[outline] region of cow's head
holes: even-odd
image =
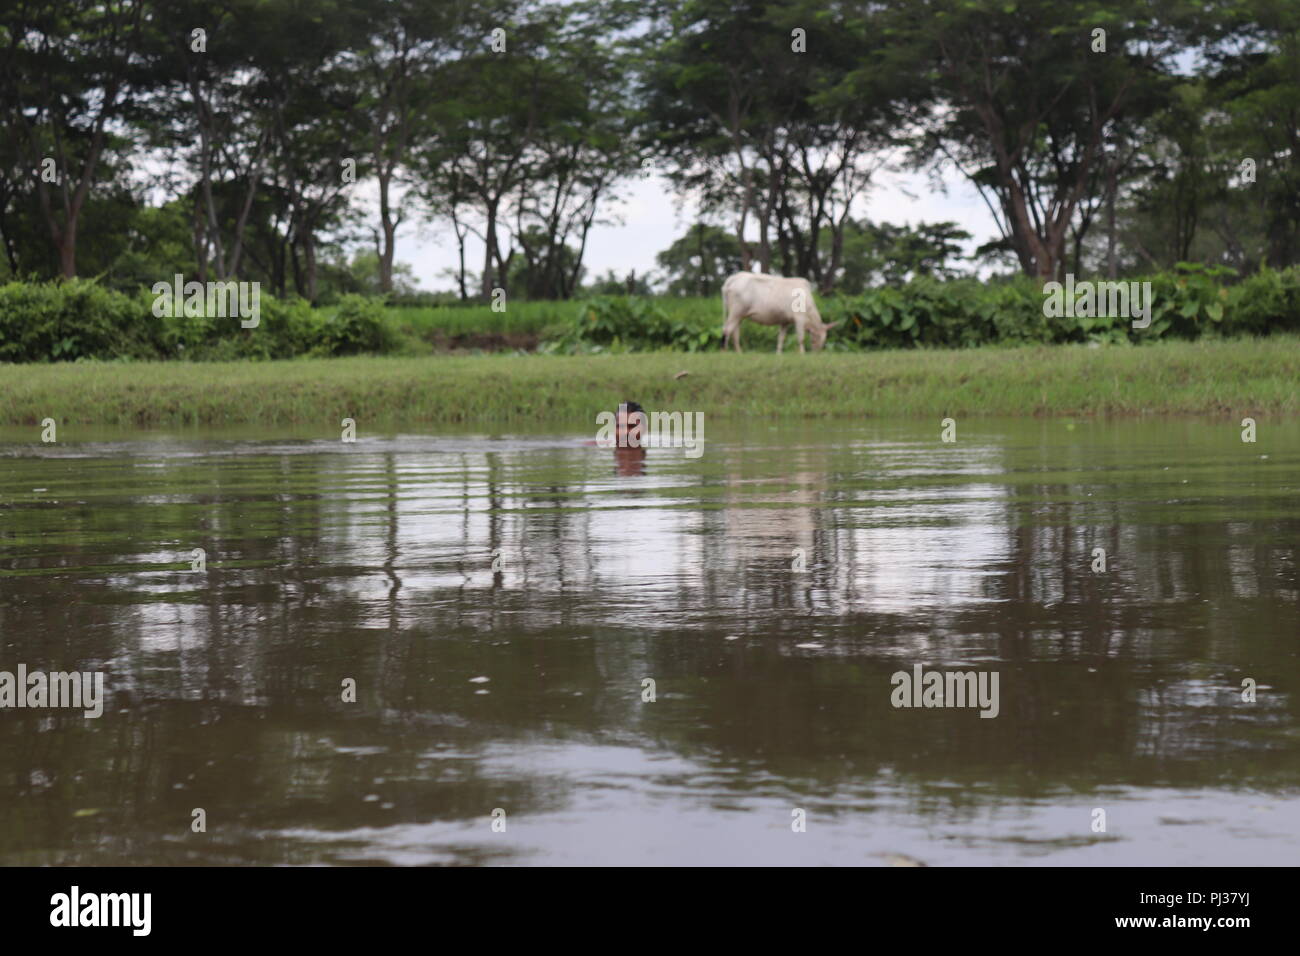
[[[812,347],[814,351],[819,351],[824,348],[828,332],[841,323],[837,321],[828,325],[822,324],[815,328],[810,327]]]

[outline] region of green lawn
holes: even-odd
[[[489,305],[478,304],[426,307],[388,307],[388,313],[394,324],[415,329],[437,329],[452,334],[484,332],[541,332],[553,324],[569,324],[582,307],[584,300],[562,301],[521,301],[510,300],[502,312],[494,312]],[[722,309],[720,297],[656,297],[653,302],[670,314],[721,325]]]
[[[710,416],[860,417],[905,416],[1198,414],[1203,415],[1295,415],[1300,409],[1300,337],[1278,335],[1269,339],[1102,347],[1067,346],[893,351],[855,354],[655,353],[571,357],[503,354],[459,357],[305,359],[283,362],[195,363],[84,363],[0,366],[0,425],[33,425],[50,416],[60,423],[138,425],[297,423],[337,424],[341,418],[439,423],[584,422],[624,398],[638,400],[649,409],[701,411]]]
[[[505,311],[495,312],[488,306],[480,304],[459,306],[421,307],[388,307],[387,312],[395,328],[417,334],[439,331],[448,335],[524,333],[540,334],[551,326],[570,322],[580,305],[575,302],[535,301],[508,302]]]
[[[531,349],[547,338],[571,326],[584,305],[583,301],[512,301],[507,303],[504,311],[494,312],[489,305],[480,304],[428,307],[390,307],[386,309],[389,321],[403,341],[402,353],[409,355],[422,355],[445,348],[459,339],[469,348],[479,347],[510,350],[509,341],[487,342],[488,337],[512,337],[517,346]],[[655,305],[674,318],[682,318],[694,325],[721,328],[721,299],[716,297],[656,298]],[[746,328],[745,344],[752,342],[759,347],[774,348],[775,331],[750,324]]]

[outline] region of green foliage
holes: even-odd
[[[1277,271],[1266,267],[1229,289],[1224,314],[1231,316],[1233,331],[1246,334],[1262,334],[1269,331],[1300,328],[1300,267]]]
[[[345,296],[334,310],[315,309],[305,301],[260,295],[259,324],[254,328],[242,328],[240,316],[186,315],[154,315],[154,294],[144,290],[131,294],[115,291],[85,279],[64,282],[34,283],[11,282],[0,286],[0,362],[25,362],[165,358],[209,361],[243,359],[262,360],[290,358],[305,355],[325,356],[389,353],[397,348],[397,336],[380,300],[353,295]]]
[[[342,298],[335,313],[323,323],[319,340],[312,349],[315,354],[335,355],[382,354],[394,350],[397,338],[388,322],[385,308],[380,301],[356,295],[347,295]]]
[[[1151,325],[1143,330],[1132,327],[1132,316],[1045,316],[1044,293],[1035,280],[1023,277],[991,284],[968,278],[944,282],[925,276],[903,285],[876,287],[858,295],[825,297],[818,304],[824,322],[841,322],[828,338],[827,348],[832,351],[910,348],[965,348],[988,345],[1150,342],[1162,339],[1196,339],[1300,331],[1300,267],[1278,272],[1265,270],[1233,286],[1233,270],[1181,262],[1176,271],[1122,281],[1151,282]],[[576,319],[548,342],[547,352],[697,350],[721,348],[721,300],[699,298],[650,300],[609,297],[584,302]],[[773,330],[745,322],[741,330],[747,348],[772,348]]]
[[[494,334],[539,334],[551,328],[567,327],[574,307],[573,302],[509,300],[504,311],[493,311],[488,305],[456,303],[432,306],[408,306],[390,305],[388,314],[393,325],[408,335],[427,338],[437,333],[447,336]]]
[[[354,253],[351,259],[339,266],[340,273],[335,282],[344,293],[351,292],[366,295],[383,295],[380,276],[380,256],[372,250],[363,249]],[[413,267],[407,263],[395,261],[392,267],[392,288],[388,296],[390,301],[409,300],[419,296],[418,281],[414,275]]]
[[[694,352],[719,348],[721,343],[721,320],[719,315],[711,326],[706,326],[677,310],[671,312],[659,302],[638,297],[597,297],[582,303],[571,325],[547,345],[546,352],[611,352],[669,350]]]
[[[842,274],[836,285],[841,290],[859,293],[878,283],[899,285],[911,278],[930,276],[947,279],[957,278],[958,269],[952,262],[962,259],[962,243],[972,236],[949,221],[933,223],[918,222],[915,226],[850,220],[845,224],[842,255]],[[832,237],[828,234],[821,240],[829,247]]]
[[[719,294],[726,277],[742,268],[742,254],[739,242],[732,232],[703,223],[695,223],[685,235],[673,242],[669,248],[657,254],[656,261],[667,277],[667,294],[675,296],[710,296]]]
[[[1040,344],[1146,342],[1164,338],[1192,339],[1300,330],[1299,298],[1300,269],[1262,273],[1234,287],[1224,284],[1236,276],[1232,269],[1179,262],[1178,270],[1124,281],[1151,282],[1151,326],[1134,329],[1132,316],[1045,316],[1043,292],[1033,280],[1022,278],[989,286],[969,279],[943,283],[921,278],[900,288],[883,288],[837,302],[823,310],[824,315],[845,319],[841,341],[868,348],[924,346],[965,347],[987,344]]]
[[[86,281],[0,284],[0,363],[157,358],[199,361],[397,353],[458,336],[531,336],[548,353],[697,352],[721,349],[721,299],[715,298],[597,296],[582,303],[514,302],[502,313],[484,305],[402,309],[385,306],[382,299],[346,294],[334,308],[315,308],[304,300],[260,296],[260,325],[246,330],[238,316],[154,316],[152,293],[126,294]],[[860,294],[820,298],[818,305],[824,321],[842,323],[831,332],[826,346],[831,352],[907,348],[967,348],[986,345],[1136,343],[1300,332],[1300,267],[1277,271],[1266,268],[1238,282],[1232,269],[1181,262],[1175,271],[1127,280],[1152,283],[1151,326],[1135,330],[1130,316],[1045,316],[1044,293],[1034,280],[1022,277],[988,284],[970,278],[943,282],[926,276],[903,285],[876,287]],[[776,330],[745,322],[741,332],[746,349],[772,350]]]
[[[92,357],[156,358],[160,321],[153,316],[143,296],[132,297],[105,288],[87,280],[75,280],[63,283],[33,283],[11,282],[0,287],[0,362],[66,361]]]

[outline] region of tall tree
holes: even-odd
[[[0,97],[5,125],[15,132],[28,173],[35,177],[36,195],[63,278],[77,275],[77,240],[81,214],[100,173],[104,153],[114,140],[114,123],[131,91],[149,80],[138,56],[146,3],[142,0],[15,0],[0,9]]]
[[[1018,257],[1023,271],[1044,281],[1056,277],[1065,261],[1068,232],[1103,157],[1114,126],[1160,104],[1159,90],[1169,83],[1175,55],[1186,47],[1177,1],[1053,0],[918,0],[888,8],[882,23],[887,40],[870,69],[928,71],[934,78],[925,150],[952,164],[981,191],[999,228]]]

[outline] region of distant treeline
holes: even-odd
[[[719,269],[733,266],[811,278],[822,291],[863,283],[861,200],[891,165],[963,176],[978,188],[1001,233],[979,252],[1041,282],[1069,273],[1114,276],[1169,270],[1181,261],[1230,266],[1243,276],[1300,263],[1300,4],[1263,0],[841,0],[320,0],[42,0],[0,6],[0,275],[25,278],[97,276],[117,289],[146,286],[179,272],[198,280],[253,279],[277,295],[333,299],[350,291],[399,292],[398,231],[433,224],[460,250],[452,278],[459,298],[564,299],[580,294],[590,231],[629,183],[654,171],[703,210],[695,239],[677,248],[677,292],[706,294]],[[919,239],[949,258],[957,230],[941,225]],[[704,249],[705,228],[722,228],[736,248]],[[906,278],[948,268],[920,253]],[[915,236],[895,236],[889,257],[906,259]],[[358,249],[372,249],[373,277],[354,270]],[[480,262],[466,261],[471,237],[485,249]]]

